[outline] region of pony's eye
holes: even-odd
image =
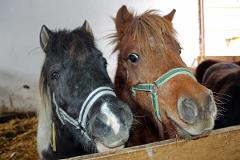
[[[181,53],[182,49],[183,48],[179,48],[179,53]]]
[[[59,79],[60,75],[59,73],[55,71],[56,72],[51,73],[51,80],[55,80]]]
[[[106,69],[108,64],[105,58],[104,60],[104,66]]]
[[[137,53],[133,53],[129,55],[128,58],[132,63],[134,63],[138,62],[139,58],[139,55]]]

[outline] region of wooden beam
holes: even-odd
[[[240,61],[240,56],[203,56],[205,57],[198,56],[197,59],[198,64],[199,64],[204,60],[211,59],[223,61],[232,62]]]
[[[197,137],[197,139],[191,140],[182,140],[178,141],[174,140],[168,140],[154,143],[145,145],[128,148],[112,151],[108,153],[101,153],[71,158],[67,160],[71,160],[89,159],[96,160],[148,160],[146,159],[153,160],[215,160],[213,159],[220,160],[240,160],[240,126],[235,126],[213,131],[209,136],[205,137]]]
[[[198,0],[199,4],[198,2],[199,10],[199,41],[200,53],[200,57],[201,59],[204,58],[205,54],[205,27],[204,12],[204,0]]]

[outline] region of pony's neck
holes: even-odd
[[[49,146],[48,149],[42,152],[43,156],[47,159],[59,159],[76,156],[85,154],[85,151],[84,153],[83,149],[79,143],[74,143],[76,142],[74,138],[77,134],[77,132],[74,136],[66,127],[61,125],[61,123],[58,119],[56,115],[53,114],[52,117],[52,122],[54,123],[56,135],[55,140],[56,143],[54,144],[56,147],[56,151],[53,151],[52,145],[49,142]],[[53,138],[51,142],[52,144],[53,142]],[[53,128],[50,129],[53,130]]]
[[[46,105],[48,106],[42,106],[39,108],[38,115],[38,131],[37,135],[38,147],[38,152],[40,156],[41,159],[56,159],[70,157],[78,155],[83,155],[84,153],[82,147],[77,144],[73,143],[75,142],[72,134],[65,128],[58,124],[62,123],[57,119],[57,118],[55,114],[53,113],[51,104]],[[51,144],[53,140],[52,139],[52,130],[53,132],[52,124],[54,121],[56,135],[55,139],[56,143],[56,151],[53,151]]]

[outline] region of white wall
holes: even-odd
[[[212,0],[210,1],[205,1],[204,4],[204,8],[205,30],[205,55],[210,56],[222,56],[226,55],[231,56],[239,56],[240,54],[240,21],[238,20],[240,16],[240,1],[238,0]]]
[[[162,14],[167,14],[174,8],[177,10],[174,22],[175,27],[179,34],[178,37],[184,49],[182,55],[185,62],[190,65],[199,52],[198,39],[198,0],[186,0],[182,1],[176,0],[120,0],[116,1],[104,0],[56,0],[2,0],[0,3],[0,109],[3,106],[11,106],[28,109],[34,109],[37,104],[37,95],[36,89],[38,85],[38,80],[44,56],[39,45],[39,32],[42,25],[45,24],[51,29],[65,28],[72,29],[82,25],[83,21],[87,18],[92,28],[96,38],[98,46],[103,52],[109,61],[109,73],[112,78],[114,75],[116,64],[116,56],[110,54],[112,49],[108,42],[104,37],[114,30],[114,25],[110,17],[115,15],[118,9],[124,4],[134,9],[140,13],[147,9],[157,9],[162,11]],[[24,83],[30,86],[29,90],[23,88]]]

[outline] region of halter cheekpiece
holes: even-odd
[[[53,94],[53,102],[55,106],[58,119],[59,119],[64,126],[66,123],[67,122],[75,127],[77,128],[75,129],[80,129],[85,136],[90,140],[90,138],[86,132],[86,124],[87,116],[93,104],[101,97],[105,95],[111,95],[115,97],[116,97],[115,93],[112,88],[104,86],[97,88],[90,93],[84,102],[82,106],[80,111],[78,120],[75,119],[68,114],[61,108],[58,105],[56,101],[54,93]]]
[[[158,89],[165,83],[172,78],[180,74],[188,75],[189,76],[195,80],[197,80],[196,79],[192,72],[186,68],[175,68],[170,70],[161,76],[156,80],[152,83],[138,84],[134,86],[131,87],[132,95],[134,96],[136,95],[136,91],[141,91],[150,92],[151,94],[151,98],[153,110],[156,116],[160,122],[162,122],[161,113],[160,115],[159,109],[158,98],[157,89]]]

